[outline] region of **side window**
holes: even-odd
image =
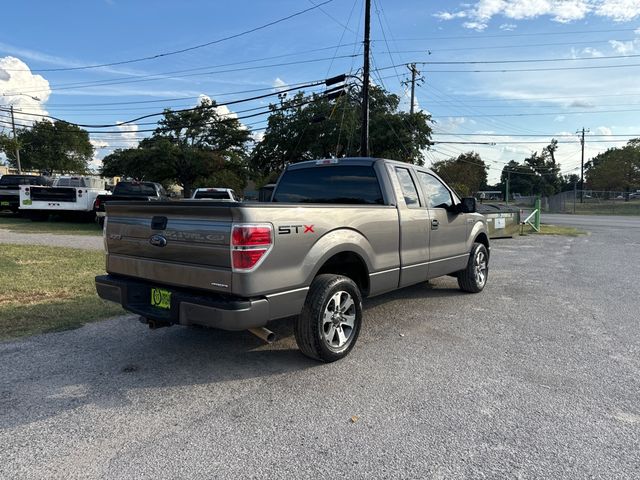
[[[429,208],[440,208],[451,207],[453,203],[451,195],[449,191],[438,179],[431,175],[424,172],[418,172],[418,177],[427,196],[427,203]]]
[[[408,169],[399,167],[395,167],[396,174],[400,184],[404,198],[406,204],[408,208],[416,208],[420,207],[419,199],[417,190],[413,180]]]

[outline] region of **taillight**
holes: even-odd
[[[269,224],[236,224],[232,226],[231,241],[231,253],[232,267],[233,271],[249,271],[255,269],[266,256],[270,250],[273,243],[273,227]]]
[[[98,198],[97,197],[94,203],[94,209],[99,209],[101,205],[101,200]]]

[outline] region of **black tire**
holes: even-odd
[[[105,218],[106,217],[97,217],[97,221],[101,228],[104,228]]]
[[[349,353],[356,343],[360,331],[362,320],[362,296],[360,290],[353,280],[345,276],[330,274],[317,275],[311,285],[301,313],[296,319],[294,325],[294,332],[297,344],[304,355],[323,362],[332,362],[343,358]],[[336,298],[339,298],[344,310],[338,309],[337,314],[332,314],[330,322],[325,321],[325,312],[332,313],[336,305]],[[343,345],[343,336],[346,341]]]
[[[482,291],[487,282],[489,269],[488,267],[489,257],[488,252],[484,244],[475,242],[469,256],[467,267],[458,273],[458,280],[459,288],[463,291],[471,293],[477,293]]]

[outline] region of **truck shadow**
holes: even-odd
[[[213,397],[223,397],[235,389],[247,388],[246,380],[266,377],[278,382],[286,374],[303,374],[310,369],[344,368],[350,357],[337,364],[322,364],[304,357],[296,348],[291,319],[278,320],[268,326],[278,334],[278,342],[268,346],[248,332],[230,332],[199,328],[171,327],[149,332],[133,315],[84,326],[80,330],[42,335],[19,341],[0,343],[0,428],[10,428],[39,421],[81,408],[104,409],[140,408],[138,397],[144,395],[144,402],[148,402],[148,395],[158,395],[160,403],[169,388],[174,396],[177,389],[203,389]],[[421,284],[365,301],[365,312],[389,302],[463,295],[446,280],[439,282],[436,288],[431,284]]]

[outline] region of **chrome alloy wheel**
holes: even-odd
[[[341,349],[350,341],[354,329],[356,318],[356,306],[352,297],[347,291],[337,291],[330,299],[325,308],[322,326],[323,336],[326,343],[332,350]]]
[[[485,252],[481,250],[478,250],[475,256],[474,260],[473,269],[475,277],[476,283],[479,287],[483,287],[486,281],[488,268],[487,265],[487,258]]]

